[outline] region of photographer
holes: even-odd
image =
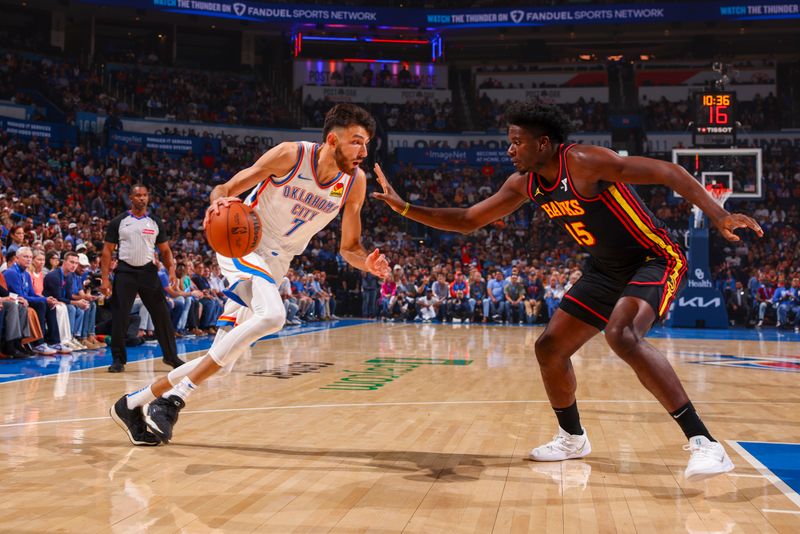
[[[73,292],[73,298],[83,300],[89,304],[84,315],[81,331],[77,336],[80,343],[94,349],[105,348],[107,345],[96,337],[96,327],[98,306],[104,298],[99,291],[102,282],[99,273],[92,270],[90,262],[86,254],[80,253],[78,257],[78,266],[75,272],[75,286]]]

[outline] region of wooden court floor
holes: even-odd
[[[737,470],[702,483],[687,483],[682,475],[688,457],[680,429],[638,383],[633,373],[611,353],[601,334],[573,358],[579,382],[579,405],[594,451],[584,459],[546,465],[525,460],[530,448],[551,439],[556,424],[541,384],[532,346],[541,328],[467,325],[368,324],[259,342],[228,377],[207,382],[188,402],[169,446],[134,448],[106,413],[121,393],[142,387],[167,368],[157,360],[129,364],[124,375],[110,375],[102,368],[0,384],[0,460],[0,531],[9,533],[114,532],[377,532],[718,533],[800,533],[800,500],[786,485],[742,455],[738,444],[726,445]],[[800,443],[800,374],[769,369],[799,356],[799,339],[739,341],[682,339],[677,331],[672,337],[650,339],[668,355],[713,435],[727,442]],[[762,361],[763,366],[727,366],[727,362]]]

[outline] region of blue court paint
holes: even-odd
[[[779,330],[775,328],[755,329],[732,328],[723,330],[717,329],[668,328],[656,326],[648,333],[647,337],[674,339],[719,340],[764,341],[779,341],[800,342],[800,335],[788,330]]]
[[[112,362],[110,347],[102,350],[82,351],[69,355],[39,356],[26,359],[0,360],[0,383],[16,381],[56,374],[74,372],[90,369],[108,367]],[[328,322],[312,323],[300,326],[288,326],[279,332],[262,338],[262,340],[308,334],[333,329],[358,325],[373,322],[368,320],[349,319]],[[177,340],[178,355],[207,350],[211,345],[214,337],[207,336],[196,338],[181,338]],[[161,358],[162,352],[158,344],[127,348],[128,363]]]
[[[785,484],[786,488],[777,485],[793,502],[798,503],[800,491],[800,443],[778,443],[737,441],[736,443],[752,458],[742,455],[759,470],[762,466],[770,472],[776,478]],[[756,459],[757,463],[753,463],[752,459]]]

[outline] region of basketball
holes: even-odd
[[[217,253],[230,258],[240,258],[252,252],[258,244],[261,238],[262,226],[257,214],[248,206],[240,202],[236,202],[220,209],[218,215],[211,215],[206,230],[206,237],[209,244]]]

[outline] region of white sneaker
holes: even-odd
[[[46,355],[52,355],[58,352],[44,343],[42,343],[34,347],[33,347],[33,351],[39,354]]]
[[[564,460],[584,457],[591,453],[591,446],[586,431],[581,435],[571,435],[566,431],[559,427],[558,432],[550,442],[539,447],[532,449],[529,454],[530,459],[536,461],[560,461]]]
[[[682,448],[692,452],[685,473],[685,479],[692,482],[699,481],[724,473],[734,470],[734,465],[728,456],[724,448],[720,443],[711,441],[704,436],[695,436],[689,439],[689,443]]]

